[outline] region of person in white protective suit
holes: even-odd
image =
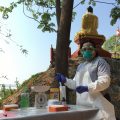
[[[91,42],[85,42],[81,47],[81,52],[85,61],[78,66],[77,69],[75,76],[73,80],[67,78],[63,75],[61,73],[57,73],[56,75],[56,79],[60,82],[61,82],[69,88],[76,90],[77,97],[76,102],[77,105],[85,105],[97,107],[99,108],[103,118],[102,120],[116,120],[115,116],[114,107],[101,93],[101,91],[102,91],[109,87],[110,83],[110,69],[109,65],[103,58],[98,56],[97,53],[97,48],[95,48],[95,45]]]

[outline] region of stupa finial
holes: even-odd
[[[90,5],[87,9],[88,12],[93,13],[93,9]]]

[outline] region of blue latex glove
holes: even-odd
[[[65,83],[66,81],[66,79],[64,75],[60,73],[56,73],[55,78],[57,80],[59,81],[57,82]]]
[[[88,86],[80,86],[76,87],[76,92],[80,93],[80,94],[84,92],[88,92]]]

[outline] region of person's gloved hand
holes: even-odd
[[[88,92],[88,86],[80,86],[76,87],[76,92],[80,93],[80,94],[84,92]]]
[[[57,82],[65,83],[66,81],[66,79],[64,75],[60,73],[56,73],[55,78],[57,80],[59,81]]]

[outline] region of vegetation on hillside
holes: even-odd
[[[115,35],[111,37],[107,40],[106,41],[103,45],[103,48],[108,51],[111,52],[120,52],[120,37],[116,37]]]
[[[120,59],[120,36],[116,36],[114,35],[107,40],[106,41],[103,45],[103,47],[105,50],[110,52],[112,56],[111,57],[116,59]]]

